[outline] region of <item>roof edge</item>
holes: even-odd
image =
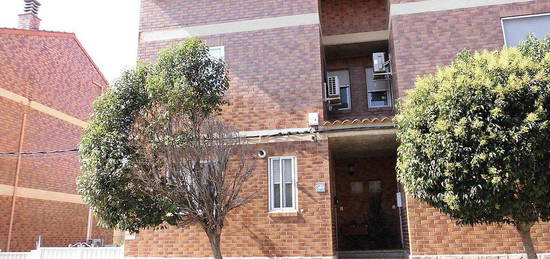
[[[74,33],[64,32],[51,31],[39,30],[30,30],[14,28],[0,28],[0,34],[20,35],[39,36],[50,37],[67,38],[75,40],[75,41],[84,54],[90,62],[103,81],[104,87],[108,86],[109,82],[96,64],[83,46]]]
[[[100,76],[103,81],[104,85],[101,87],[106,88],[109,84],[109,82],[96,64],[83,46],[74,33],[73,32],[74,37],[73,38],[77,44],[81,49],[92,65]]]
[[[76,38],[75,34],[74,33],[64,32],[53,31],[37,30],[30,30],[14,28],[0,28],[0,34],[22,35],[42,36],[49,37],[53,37],[72,38]]]

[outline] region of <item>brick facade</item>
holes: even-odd
[[[201,38],[211,46],[224,46],[225,52],[225,59],[232,85],[227,93],[228,100],[231,105],[224,110],[223,119],[240,130],[258,130],[292,128],[302,128],[307,127],[307,112],[319,112],[322,120],[323,107],[319,28],[317,24],[277,29],[226,34],[219,36],[212,36]],[[139,58],[152,62],[159,50],[177,42],[177,41],[158,42],[140,44]]]
[[[323,35],[333,35],[364,32],[373,31],[387,30],[388,18],[388,14],[386,6],[386,0],[373,0],[365,1],[343,0],[338,1],[330,0],[321,0],[321,19]]]
[[[27,251],[35,248],[38,235],[42,237],[44,247],[65,247],[69,244],[85,241],[87,229],[88,213],[88,207],[83,204],[76,204],[72,203],[22,198],[18,198],[16,202],[16,206],[11,249],[13,251]],[[103,238],[109,244],[112,238],[112,231],[95,227],[92,230],[92,238]]]
[[[221,23],[226,22],[284,16],[318,12],[318,5],[317,0],[299,0],[287,1],[279,0],[273,1],[259,0],[230,0],[222,1],[200,0],[185,0],[181,1],[171,0],[141,0],[140,27],[140,32],[161,29],[185,26],[190,26]]]
[[[267,158],[259,160],[252,177],[249,182],[247,191],[256,190],[255,198],[246,205],[229,215],[227,225],[223,228],[222,239],[222,251],[224,256],[233,257],[247,256],[252,257],[286,257],[290,256],[309,257],[332,256],[334,253],[331,214],[331,189],[327,184],[327,193],[315,193],[315,182],[329,182],[328,141],[320,141],[316,143],[307,141],[266,144],[258,144],[254,148],[266,150],[268,156],[296,156],[297,166],[298,197],[299,213],[268,213],[268,168]],[[174,228],[160,231],[150,230],[144,230],[138,234],[136,240],[127,240],[125,245],[126,255],[142,257],[209,257],[211,252],[207,237],[197,225],[183,230]]]
[[[394,97],[406,98],[405,90],[413,88],[417,76],[435,71],[436,67],[448,64],[461,49],[496,49],[503,46],[500,17],[550,12],[550,1],[544,0],[418,13],[390,16],[390,5],[424,1],[420,0],[376,0],[362,1],[340,0],[302,0],[286,2],[259,0],[233,1],[214,1],[202,0],[192,2],[169,0],[142,0],[140,33],[198,26],[319,12],[320,23],[200,36],[210,46],[224,46],[231,84],[228,95],[231,105],[225,108],[222,116],[225,121],[243,131],[301,128],[307,127],[307,113],[319,112],[321,121],[350,138],[370,134],[369,129],[357,130],[363,127],[389,126],[379,119],[394,116],[394,108],[368,108],[365,68],[372,67],[372,51],[384,51],[391,54],[393,90]],[[458,227],[446,216],[409,197],[404,197],[405,208],[392,209],[396,202],[395,192],[404,191],[396,182],[394,158],[366,158],[364,153],[352,158],[338,158],[340,150],[329,142],[338,135],[320,134],[321,140],[317,142],[297,142],[282,138],[271,144],[258,144],[257,148],[268,148],[268,155],[297,155],[299,184],[299,205],[305,212],[281,217],[268,213],[267,184],[267,161],[261,159],[262,166],[256,169],[254,185],[259,186],[260,194],[252,203],[232,214],[222,235],[224,256],[239,257],[304,257],[337,256],[343,236],[336,222],[350,220],[364,212],[365,203],[355,202],[353,198],[338,195],[338,190],[345,190],[352,178],[342,174],[349,162],[357,164],[357,172],[366,172],[382,179],[387,187],[383,207],[394,220],[391,232],[403,237],[391,247],[401,248],[415,257],[468,254],[475,257],[481,254],[513,254],[522,252],[519,236],[508,226],[492,226]],[[197,227],[182,230],[171,228],[163,231],[143,230],[136,240],[126,240],[126,255],[140,257],[206,257],[212,255],[205,234]],[[326,71],[349,69],[351,87],[352,107],[350,111],[329,112],[323,100],[322,85]],[[389,30],[389,39],[332,46],[323,46],[323,37]],[[142,36],[139,45],[139,58],[152,62],[160,50],[183,39],[145,41]],[[541,223],[535,227],[533,237],[539,251],[548,253],[550,225]],[[333,198],[344,199],[341,203],[354,208],[349,215],[335,213],[338,208]],[[314,182],[327,181],[328,192],[323,194],[314,192]],[[352,143],[349,148],[359,150],[362,142]],[[346,126],[354,129],[344,133]],[[367,124],[377,120],[382,124]],[[370,140],[376,145],[376,136]]]
[[[100,87],[106,86],[107,82],[93,63],[73,34],[32,30],[8,29],[0,29],[0,60],[1,90],[11,95],[0,95],[0,137],[0,151],[18,151],[21,131],[24,135],[21,151],[38,151],[76,148],[83,128],[46,112],[52,111],[71,117],[75,120],[86,121],[92,110],[92,103],[102,91]],[[11,234],[10,251],[28,251],[35,248],[38,236],[42,236],[43,246],[62,246],[86,240],[88,216],[88,207],[80,201],[69,201],[73,197],[77,197],[76,180],[80,174],[78,152],[42,155],[22,155],[20,165],[13,214],[13,224]],[[18,155],[0,155],[0,249],[6,252],[10,220],[12,213],[13,191],[17,169]],[[113,231],[99,228],[93,223],[92,238],[104,238],[107,243],[111,242]],[[28,101],[16,102],[12,97],[18,95]],[[26,114],[25,127],[21,130],[24,114]],[[33,198],[21,197],[32,194]],[[31,106],[29,101],[39,105]]]
[[[457,226],[450,218],[437,210],[419,202],[409,197],[408,202],[409,221],[410,227],[411,255],[483,254],[514,254],[523,253],[523,248],[521,239],[514,227],[507,225],[500,226],[496,225]],[[548,253],[550,246],[550,223],[539,224],[534,226],[531,234],[538,253]]]
[[[434,72],[437,66],[443,66],[449,64],[460,50],[466,48],[474,50],[481,50],[485,49],[494,50],[502,47],[504,43],[500,18],[505,17],[550,12],[550,1],[534,1],[530,2],[488,6],[404,15],[392,16],[392,53],[394,53],[394,70],[397,76],[394,80],[400,97],[406,97],[405,90],[413,88],[416,77]],[[408,201],[409,231],[412,256],[432,255],[467,254],[515,254],[523,252],[521,240],[516,230],[509,226],[486,225],[471,227],[465,226],[459,227],[447,216],[409,197]],[[539,253],[550,253],[550,224],[546,223],[538,225],[533,228],[533,239]],[[415,2],[400,0],[391,3]]]

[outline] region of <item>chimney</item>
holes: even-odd
[[[23,13],[19,15],[19,24],[18,28],[20,29],[33,30],[39,30],[40,24],[40,17],[39,19],[37,15],[38,13],[38,9],[41,4],[36,0],[24,0],[25,4],[24,11]]]

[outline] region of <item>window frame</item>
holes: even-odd
[[[221,54],[221,58],[220,59],[224,61],[225,61],[225,49],[223,45],[219,46],[216,46],[208,47],[209,53],[210,55],[210,51],[214,49],[219,49]]]
[[[369,81],[373,81],[368,78],[369,72],[368,74],[368,70],[372,70],[372,74],[374,75],[374,71],[373,67],[366,67],[365,70],[365,75],[367,95],[367,100],[368,108],[370,109],[385,108],[392,107],[393,104],[392,99],[393,97],[391,80],[387,79],[388,83],[388,89],[383,91],[381,90],[375,90],[373,91],[369,90]],[[371,93],[375,93],[373,92],[386,92],[387,94],[387,105],[373,105],[371,99]]]
[[[269,188],[268,199],[268,206],[269,212],[298,212],[298,196],[297,161],[296,156],[274,156],[268,158],[268,180]],[[292,197],[293,201],[293,206],[285,208],[286,207],[276,208],[275,209],[274,204],[275,200],[273,194],[273,160],[277,160],[277,158],[280,162],[280,176],[281,182],[283,181],[282,168],[282,160],[289,159],[291,160],[292,170],[292,186],[293,193]],[[284,189],[282,185],[280,189],[280,202],[282,206],[284,202],[283,197],[283,191]]]
[[[550,12],[545,13],[533,14],[525,15],[513,16],[505,17],[501,17],[500,21],[501,25],[501,29],[503,34],[503,42],[504,46],[509,47],[506,41],[506,34],[504,26],[504,21],[507,20],[511,20],[518,19],[535,17],[544,16],[550,16]]]
[[[343,88],[347,89],[347,99],[346,97],[347,104],[347,108],[335,108],[334,111],[342,111],[351,110],[351,84],[348,85],[344,87],[340,87],[340,96],[342,96],[342,92]]]

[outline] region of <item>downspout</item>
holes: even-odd
[[[401,248],[404,249],[405,245],[404,240],[403,225],[403,221],[402,210],[404,205],[403,196],[399,182],[397,182],[397,187],[398,193],[401,197],[400,196],[401,202],[401,204],[396,204],[398,205],[402,205],[397,207],[399,218],[400,234],[401,244]]]
[[[12,201],[10,217],[8,233],[6,251],[8,252],[10,251],[11,239],[13,228],[15,208],[17,191],[18,187],[19,175],[21,170],[21,166],[22,154],[18,154],[16,167],[14,183],[12,197]],[[18,152],[22,152],[23,142],[24,138],[25,128],[27,117],[27,112],[28,106],[25,106],[24,108],[20,131],[19,140]]]
[[[93,217],[92,210],[93,209],[89,208],[88,216],[87,227],[86,241],[90,240],[92,237],[92,227]]]

